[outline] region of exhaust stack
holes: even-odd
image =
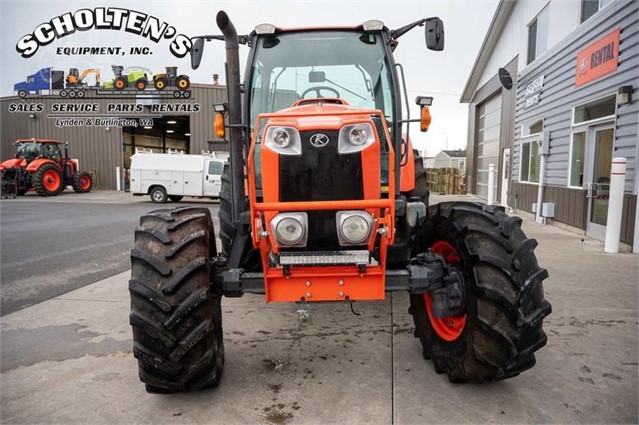
[[[243,229],[240,217],[244,209],[244,194],[243,161],[244,136],[242,126],[239,61],[239,41],[236,29],[225,11],[219,11],[216,17],[216,23],[224,36],[226,51],[226,76],[229,112],[228,119],[229,130],[231,179],[233,210],[233,220],[235,229]]]

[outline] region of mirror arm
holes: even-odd
[[[225,39],[223,35],[204,35],[200,36],[196,36],[191,38],[194,39],[200,38],[203,39],[208,42],[209,41],[215,40],[224,41]],[[239,44],[244,44],[242,45],[248,44],[250,37],[247,35],[238,35],[238,40]]]
[[[391,31],[391,40],[395,40],[397,39],[414,28],[418,26],[423,26],[426,21],[426,19],[421,19],[419,20],[414,22],[397,29]]]

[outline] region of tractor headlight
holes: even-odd
[[[336,219],[339,243],[343,246],[354,245],[359,245],[368,244],[373,226],[373,219],[371,215],[364,211],[339,211],[336,215]]]
[[[280,154],[297,156],[301,155],[301,141],[299,131],[292,127],[271,126],[267,130],[264,143],[266,147]]]
[[[308,219],[306,213],[283,213],[277,215],[271,220],[270,225],[272,232],[275,236],[278,245],[288,247],[302,247],[306,246],[307,240],[307,225]]]
[[[346,125],[340,129],[338,140],[338,152],[344,154],[359,152],[374,144],[375,140],[375,134],[370,123],[357,123],[359,124]]]

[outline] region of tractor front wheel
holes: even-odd
[[[133,331],[133,353],[138,362],[140,380],[145,383],[147,392],[156,393],[167,393],[189,391],[217,386],[223,371],[224,359],[221,301],[221,289],[211,288],[209,283],[210,259],[217,255],[212,220],[208,208],[187,207],[153,211],[141,217],[139,226],[135,232],[135,244],[131,254],[132,267],[129,288],[131,299],[130,323]]]
[[[156,90],[164,90],[166,87],[168,83],[167,79],[163,77],[159,77],[159,78],[154,79],[154,86]]]
[[[521,218],[508,216],[502,207],[488,206],[477,203],[452,202],[435,205],[429,208],[427,221],[416,237],[416,248],[422,252],[428,250],[443,257],[449,266],[458,270],[464,281],[464,307],[458,314],[448,317],[435,317],[428,294],[410,294],[410,310],[416,326],[415,336],[419,338],[423,348],[424,358],[432,360],[436,373],[447,373],[450,382],[485,382],[513,377],[535,365],[534,352],[546,344],[547,339],[542,327],[543,318],[551,312],[551,305],[545,300],[542,282],[548,275],[547,271],[539,266],[533,251],[537,244],[536,240],[527,238],[521,228]]]
[[[147,85],[147,80],[143,78],[141,78],[136,81],[135,86],[138,91],[143,91],[146,89]]]
[[[91,191],[92,187],[92,182],[91,175],[87,172],[77,172],[73,177],[72,182],[72,186],[73,190],[77,193],[87,193]]]
[[[58,167],[51,163],[46,163],[39,168],[34,174],[32,178],[34,188],[37,193],[42,196],[55,196],[64,190],[62,175]]]

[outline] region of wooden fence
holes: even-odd
[[[465,194],[464,183],[464,176],[462,176],[459,168],[440,168],[438,169],[430,169],[426,170],[429,187],[431,193],[452,194]]]

